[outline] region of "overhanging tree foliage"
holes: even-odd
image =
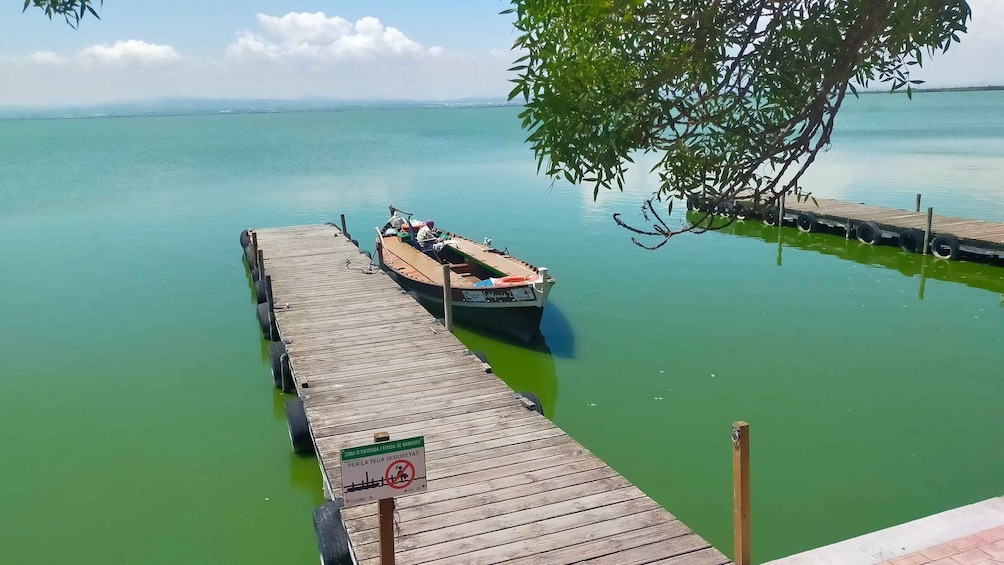
[[[27,11],[29,7],[35,6],[43,10],[51,21],[54,15],[64,17],[66,23],[75,29],[79,26],[80,22],[88,12],[96,19],[101,19],[93,7],[95,1],[91,0],[25,0],[23,10],[23,12]],[[103,0],[98,0],[99,5],[103,5]]]
[[[551,177],[593,185],[595,199],[601,189],[623,188],[625,173],[637,152],[656,152],[660,158],[651,172],[658,173],[661,188],[641,206],[650,228],[631,227],[615,215],[614,220],[636,233],[656,237],[654,244],[632,240],[645,247],[659,248],[677,233],[708,230],[711,220],[673,228],[666,222],[674,198],[700,197],[718,214],[728,216],[736,199],[751,200],[758,206],[773,205],[784,192],[807,197],[798,182],[819,152],[828,146],[838,111],[846,95],[877,81],[912,95],[910,69],[923,63],[924,56],[947,50],[965,31],[971,12],[966,0],[513,0],[516,28],[520,34],[513,47],[525,53],[511,70],[520,72],[509,100],[522,96],[527,103],[520,116],[541,170]]]

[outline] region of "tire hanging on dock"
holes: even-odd
[[[251,268],[251,273],[252,281],[258,282],[262,277],[261,276],[261,270],[258,268],[253,268],[252,270]]]
[[[273,342],[268,345],[268,352],[270,363],[270,367],[274,385],[276,389],[281,389],[282,377],[284,368],[283,365],[283,359],[286,354],[286,347],[284,342]]]
[[[256,280],[255,283],[255,291],[256,299],[258,304],[262,304],[268,302],[268,292],[266,282],[265,280]]]
[[[303,401],[301,398],[293,398],[286,401],[284,406],[290,440],[293,452],[300,455],[308,455],[314,453],[314,446],[305,412]]]
[[[242,248],[248,247],[251,243],[252,239],[249,230],[246,229],[241,232],[240,237],[240,244]]]
[[[733,211],[734,215],[737,220],[746,220],[748,216],[748,212],[744,203],[742,202],[735,202],[733,205]]]
[[[278,341],[279,334],[272,311],[271,311],[269,303],[257,304],[257,314],[260,327],[263,337],[269,340]]]
[[[279,390],[284,393],[289,394],[296,392],[296,388],[289,362],[289,358],[288,354],[284,354],[281,359],[281,363],[282,369],[280,373],[280,377]]]
[[[772,226],[776,226],[778,219],[778,212],[772,208],[768,210],[764,211],[762,218],[765,225]]]
[[[697,199],[693,196],[687,196],[686,201],[686,209],[689,211],[693,211],[698,208]]]
[[[810,212],[801,212],[796,219],[796,224],[799,231],[810,233],[818,230],[818,222],[814,214]]]
[[[919,229],[907,229],[899,233],[898,240],[900,247],[905,251],[913,253],[922,253],[923,249],[924,232]]]
[[[317,537],[318,548],[320,555],[320,561],[322,565],[354,565],[349,547],[349,538],[340,512],[343,506],[343,499],[337,499],[315,509],[313,515],[314,526]]]
[[[881,243],[882,237],[882,230],[875,221],[868,221],[860,224],[857,227],[856,233],[858,241],[865,244],[874,245]]]
[[[930,244],[931,251],[934,256],[941,259],[954,260],[958,258],[959,252],[959,242],[955,236],[948,234],[943,234],[935,237]]]
[[[244,256],[249,268],[253,268],[257,267],[255,255],[251,245],[244,246]]]
[[[530,409],[544,416],[543,407],[539,398],[535,393],[525,391],[517,394],[517,396],[526,400],[533,404],[533,408]]]

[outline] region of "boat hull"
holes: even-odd
[[[545,297],[539,295],[530,284],[507,287],[499,287],[451,289],[453,319],[458,324],[480,328],[516,339],[524,343],[529,342],[538,335]],[[420,282],[392,271],[385,270],[392,278],[437,317],[443,317],[443,287]]]

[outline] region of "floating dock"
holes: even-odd
[[[803,232],[830,231],[844,234],[848,238],[853,236],[860,242],[871,245],[894,244],[911,253],[929,253],[941,259],[964,259],[968,258],[995,259],[1004,258],[1004,223],[992,222],[939,215],[928,212],[911,211],[829,199],[820,199],[790,202],[786,200],[780,205],[758,206],[755,201],[743,198],[719,203],[693,196],[687,199],[687,209],[723,217],[733,217],[740,220],[758,218],[768,225],[790,223]],[[695,221],[708,221],[700,215]]]
[[[532,395],[518,396],[428,312],[374,265],[342,231],[331,225],[258,230],[242,236],[242,245],[253,236],[258,250],[246,253],[264,300],[259,306],[259,321],[266,337],[276,340],[270,347],[277,386],[300,397],[286,404],[294,418],[301,400],[308,429],[299,430],[291,419],[290,437],[299,452],[306,441],[317,455],[327,499],[337,499],[340,493],[340,450],[372,443],[375,432],[389,432],[391,439],[425,436],[429,491],[396,499],[395,523],[398,564],[557,564],[574,563],[723,565],[730,560],[542,415]],[[336,519],[315,517],[323,563],[379,563],[377,503],[338,509]],[[331,544],[344,540],[353,559],[330,558]]]
[[[894,240],[905,250],[920,253],[923,249],[923,238],[927,225],[928,214],[924,212],[909,211],[827,199],[818,199],[791,203],[785,202],[784,219],[792,222],[802,231],[812,231],[813,223],[843,230],[849,234],[852,230],[863,243],[872,243],[871,233],[863,233],[862,227],[872,223],[881,230],[876,235],[884,239]],[[955,258],[958,252],[981,255],[1004,256],[1004,223],[998,223],[933,214],[929,242],[932,252],[944,258]],[[949,257],[954,239],[956,247]]]

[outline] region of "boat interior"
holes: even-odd
[[[423,251],[412,245],[409,234],[381,236],[383,248],[383,259],[386,266],[402,275],[427,283],[443,285],[441,264],[449,264],[451,273],[451,287],[472,288],[487,281],[494,281],[493,287],[508,284],[523,284],[535,281],[538,275],[534,267],[503,252],[447,232],[441,232],[442,241],[448,243],[436,251]],[[506,277],[513,280],[503,282]]]

